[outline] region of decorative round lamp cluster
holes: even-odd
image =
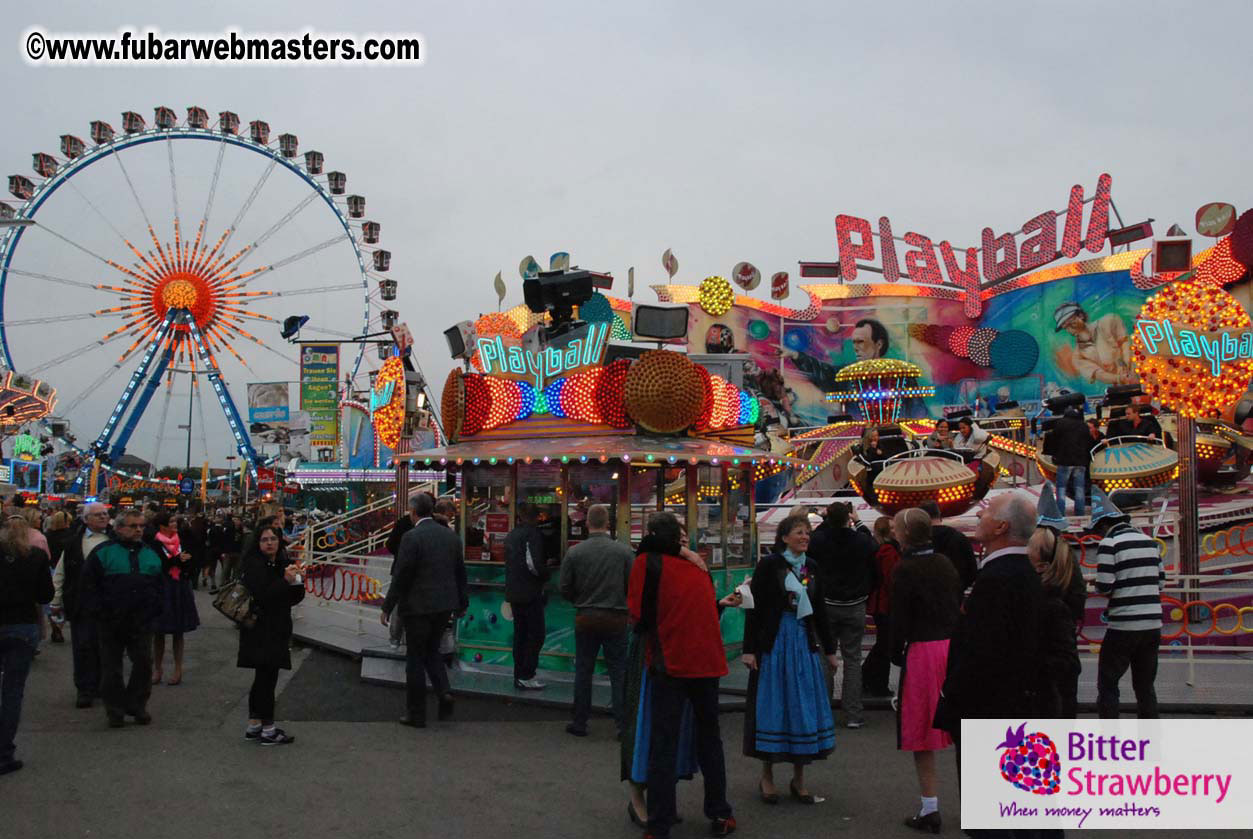
[[[380,443],[395,451],[399,446],[405,417],[406,389],[403,363],[399,357],[393,356],[386,360],[377,373],[371,394],[371,421]],[[379,395],[381,404],[376,404],[375,394]]]
[[[1219,375],[1214,377],[1209,359],[1149,354],[1137,329],[1132,340],[1136,368],[1145,391],[1182,415],[1193,418],[1216,417],[1240,399],[1253,379],[1253,359],[1238,359],[1221,362]],[[1229,330],[1249,330],[1253,322],[1234,297],[1215,284],[1194,278],[1170,285],[1148,299],[1140,311],[1139,319],[1159,322],[1170,321],[1176,331],[1189,329],[1201,333]]]
[[[710,315],[715,317],[723,315],[730,311],[734,302],[735,294],[730,282],[720,276],[708,276],[699,284],[699,301],[703,310]]]
[[[684,355],[666,350],[653,350],[633,362],[622,358],[608,365],[552,380],[538,394],[530,383],[454,370],[447,379],[441,404],[444,425],[451,443],[528,417],[534,413],[624,429],[636,424],[653,433],[674,434],[687,430],[712,431],[757,423],[761,412],[758,400],[720,377],[712,375]]]
[[[838,391],[827,395],[827,400],[840,402],[855,401],[860,407],[867,423],[888,424],[897,421],[904,400],[908,398],[932,396],[935,392],[933,387],[918,385],[917,381],[923,371],[916,365],[896,359],[868,359],[845,366],[835,377]]]
[[[876,506],[890,516],[901,510],[918,506],[927,501],[936,501],[943,515],[957,515],[967,510],[974,499],[977,479],[973,471],[954,459],[936,457],[925,457],[899,460],[887,465],[874,481]]]
[[[1034,369],[1039,357],[1039,344],[1033,336],[1021,330],[1001,330],[986,328],[940,326],[925,324],[911,324],[908,331],[911,337],[946,351],[957,357],[967,359],[981,367],[994,369],[999,377],[1014,378],[1026,375]]]
[[[663,350],[653,350],[642,355],[631,367],[625,381],[624,397],[627,412],[639,425],[647,430],[662,434],[676,433],[690,427],[700,419],[705,402],[705,384],[698,367],[684,355]]]

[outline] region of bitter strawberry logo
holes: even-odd
[[[1005,740],[995,748],[1004,750],[1001,755],[999,766],[1002,777],[1016,787],[1037,795],[1053,795],[1060,791],[1060,762],[1056,746],[1049,736],[1041,732],[1024,733],[1027,726],[1025,722],[1015,731],[1011,727],[1006,730]]]

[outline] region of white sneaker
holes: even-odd
[[[859,729],[865,726],[864,721],[860,720],[849,720],[846,724],[846,728],[851,729]]]
[[[391,650],[399,650],[401,647],[400,641],[392,640],[389,642]]]
[[[545,683],[536,678],[533,678],[528,680],[518,680],[515,685],[524,689],[533,690],[541,690],[547,687]]]

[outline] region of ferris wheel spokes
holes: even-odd
[[[155,359],[159,354],[158,373],[163,372],[173,354],[172,341],[168,352],[163,350],[161,345],[168,337],[176,320],[180,318],[182,310],[171,308],[157,330],[137,369],[135,370],[101,433],[91,447],[96,456],[100,456],[108,444],[113,432],[135,395],[136,388],[148,373]]]
[[[115,461],[125,453],[125,448],[170,366],[188,344],[195,348],[199,360],[207,374],[222,407],[240,453],[246,460],[255,477],[256,454],[239,413],[221,379],[221,372],[203,334],[198,327],[191,311],[184,308],[171,308],[150,341],[140,364],[133,374],[104,428],[88,452],[100,458],[108,448],[108,460]],[[129,415],[111,446],[110,441],[119,422],[129,409]],[[186,327],[187,341],[180,341],[173,331]],[[148,380],[141,391],[136,390],[146,376]],[[187,357],[194,370],[195,355]]]

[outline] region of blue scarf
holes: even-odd
[[[801,582],[799,578],[806,561],[806,554],[795,555],[790,549],[785,549],[782,555],[791,568],[791,573],[787,574],[784,582],[785,590],[797,595],[797,620],[801,620],[813,613],[813,609],[805,587]]]

